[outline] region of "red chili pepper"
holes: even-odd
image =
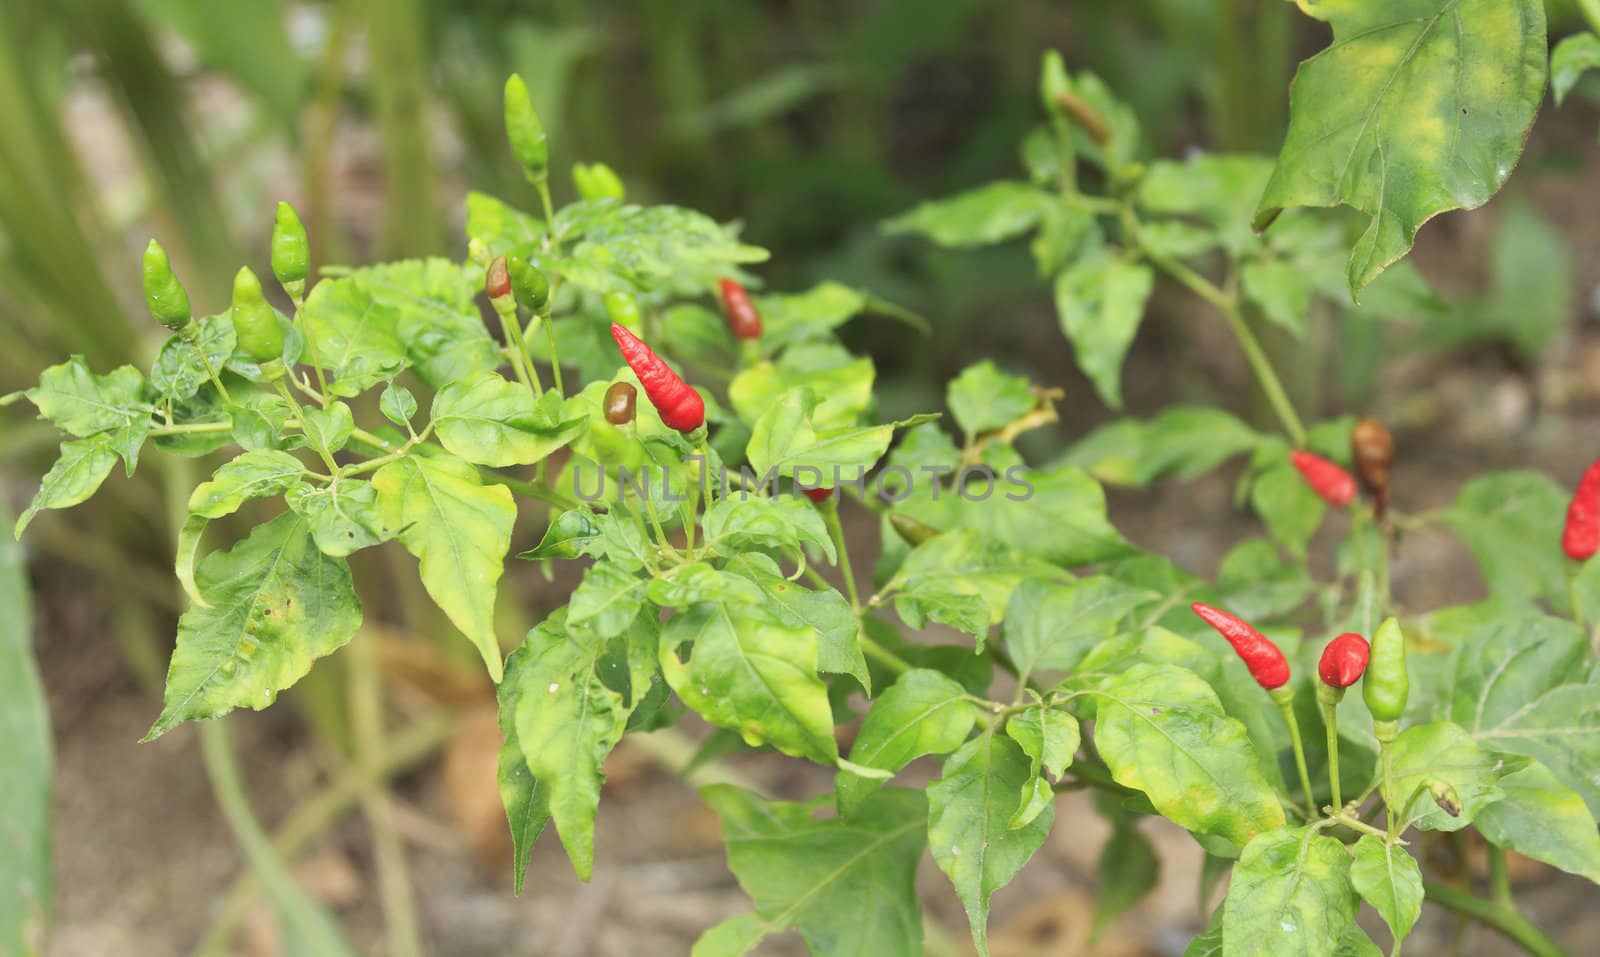
[[[827,500],[833,495],[834,488],[818,488],[806,488],[802,489],[804,495],[813,502],[819,503]]]
[[[1368,664],[1370,647],[1365,638],[1355,633],[1344,633],[1332,640],[1325,648],[1319,661],[1318,674],[1323,683],[1333,688],[1344,689],[1352,685],[1361,678]]]
[[[1600,551],[1600,461],[1596,461],[1583,475],[1568,509],[1562,542],[1563,550],[1573,560],[1582,561]]]
[[[705,418],[704,402],[700,395],[680,377],[644,343],[621,325],[613,323],[610,329],[625,360],[638,378],[647,396],[666,425],[682,433],[690,433],[702,426]]]
[[[1348,506],[1356,496],[1356,480],[1351,474],[1335,463],[1312,453],[1302,450],[1295,450],[1291,455],[1291,462],[1301,473],[1312,490],[1329,504],[1340,508]]]
[[[1282,652],[1275,644],[1244,621],[1226,612],[1197,601],[1191,605],[1192,610],[1221,634],[1231,645],[1246,665],[1252,675],[1264,689],[1271,691],[1287,684],[1291,671]]]
[[[761,316],[752,303],[744,287],[732,278],[722,278],[719,282],[722,299],[732,333],[737,338],[745,340],[754,340],[761,336],[763,328]]]

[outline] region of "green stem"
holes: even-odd
[[[288,403],[293,415],[301,430],[310,439],[310,431],[300,405],[288,388],[282,377],[274,380],[274,385],[282,398]],[[337,474],[339,470],[339,466],[330,453],[320,447],[314,447],[326,465],[330,473]]]
[[[1386,810],[1387,830],[1388,836],[1391,841],[1396,837],[1396,818],[1392,810],[1387,807],[1388,795],[1393,794],[1392,781],[1392,760],[1391,749],[1388,742],[1380,740],[1380,756],[1382,771],[1382,791]]]
[[[1423,883],[1426,899],[1457,913],[1473,919],[1499,933],[1535,957],[1569,957],[1567,952],[1518,911],[1498,903],[1484,900],[1464,891],[1439,882],[1425,879]]]
[[[867,634],[864,628],[858,628],[858,642],[863,652],[898,674],[902,674],[913,669],[913,665],[881,645]]]
[[[840,517],[836,493],[820,506],[825,524],[834,543],[839,559],[839,567],[845,583],[847,594],[854,612],[859,616],[862,608]]]
[[[381,911],[383,915],[388,952],[396,957],[421,957],[423,949],[414,900],[414,893],[406,863],[404,847],[396,830],[389,796],[383,788],[375,786],[365,791],[360,801],[371,832]],[[354,743],[354,762],[368,781],[377,780],[380,757],[384,751],[383,699],[380,670],[374,652],[372,635],[358,635],[349,646],[349,703]]]
[[[1330,819],[1360,833],[1378,837],[1388,841],[1389,837],[1384,831],[1366,823],[1355,816],[1340,811],[1332,815]]]
[[[1150,260],[1187,288],[1222,312],[1240,345],[1257,380],[1285,431],[1295,446],[1302,447],[1306,444],[1306,431],[1269,359],[1241,312],[1237,299],[1183,263],[1154,253],[1141,245],[1141,249]],[[1134,240],[1138,241],[1139,227],[1136,219],[1125,210],[1124,225]]]
[[[305,295],[302,287],[294,299],[294,325],[301,330],[305,343],[306,358],[312,368],[318,382],[318,398],[323,408],[327,408],[331,401],[328,392],[328,386],[324,371],[317,352],[314,337],[308,334],[303,327],[302,317]]]
[[[1498,903],[1509,908],[1515,908],[1507,867],[1505,850],[1490,843],[1488,849],[1489,880],[1492,897]]]
[[[506,343],[515,376],[537,399],[542,390],[542,384],[527,354],[520,323],[514,306],[506,311],[495,309]]]
[[[1288,727],[1301,785],[1306,796],[1307,807],[1315,807],[1315,800],[1304,752],[1303,744],[1297,719],[1293,711],[1291,700],[1286,696],[1278,701],[1281,712]]]
[[[150,431],[150,435],[155,436],[187,434],[198,434],[230,431],[233,427],[231,421],[226,422],[216,422],[194,423],[155,427]]]
[[[251,868],[279,906],[280,918],[293,923],[295,935],[314,953],[334,955],[351,953],[339,929],[323,910],[299,888],[254,816],[243,788],[228,724],[223,719],[198,722],[203,763],[220,808]]]
[[[186,328],[184,337],[202,364],[209,378],[226,405],[232,405],[231,396],[215,370],[204,350],[199,334],[197,324],[191,322]]]
[[[550,352],[552,373],[555,387],[559,395],[565,396],[561,366],[555,332],[553,318],[550,314],[546,313],[542,318],[546,329]]]
[[[1343,809],[1339,768],[1339,741],[1337,729],[1337,701],[1325,700],[1322,703],[1327,742],[1327,759],[1331,790],[1332,806],[1337,813]]]

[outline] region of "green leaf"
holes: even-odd
[[[1100,484],[1078,467],[1029,470],[1013,452],[992,445],[986,452],[988,467],[997,474],[994,493],[979,501],[983,488],[979,481],[966,497],[945,493],[918,494],[900,503],[898,509],[933,527],[948,530],[971,529],[1008,544],[1026,556],[1067,567],[1128,557],[1138,552],[1108,521],[1105,494]]]
[[[1545,475],[1533,472],[1514,471],[1485,474],[1467,483],[1452,506],[1443,513],[1442,520],[1472,550],[1491,595],[1524,604],[1542,596],[1561,609],[1566,601],[1566,561],[1559,548],[1562,523],[1570,495]]]
[[[536,681],[528,681],[525,673],[530,667],[531,652],[522,652],[520,648],[506,660],[504,676],[497,689],[498,723],[503,742],[497,757],[497,782],[513,840],[514,893],[520,896],[534,845],[550,816],[548,785],[537,780],[530,769],[517,733],[517,711],[524,688],[532,685],[535,694],[541,693]]]
[[[928,843],[937,866],[949,877],[963,903],[979,955],[988,956],[987,927],[990,895],[1011,881],[1048,836],[1053,819],[1053,805],[1047,804],[1031,822],[1015,830],[1008,826],[1020,807],[1019,797],[1029,777],[1028,759],[1013,740],[988,732],[967,743],[944,763],[941,779],[928,787]]]
[[[703,933],[696,941],[691,950],[690,957],[741,957],[774,931],[759,914],[751,912],[726,919]]]
[[[360,479],[342,478],[336,485],[318,486],[302,483],[291,487],[284,496],[290,508],[305,519],[319,550],[330,556],[342,557],[389,540],[394,531],[384,525],[376,490],[371,483]]]
[[[534,464],[572,441],[587,425],[585,418],[563,418],[562,400],[555,391],[547,392],[536,402],[526,387],[507,380],[490,370],[445,386],[434,398],[431,414],[440,442],[458,456],[476,464],[497,467]]]
[[[817,641],[813,628],[789,625],[759,606],[703,603],[676,614],[664,627],[660,648],[661,666],[668,682],[687,705],[713,724],[739,732],[749,745],[770,744],[784,753],[832,766],[838,755],[826,686],[817,676]],[[680,657],[682,646],[693,643],[689,660]]]
[[[1133,610],[1160,599],[1160,593],[1132,586],[1103,575],[1059,583],[1034,579],[1023,582],[1012,595],[1006,611],[1003,638],[1019,671],[1019,680],[1025,681],[1036,670],[1071,671],[1094,645],[1116,633],[1118,624]]]
[[[590,568],[570,598],[567,621],[572,627],[582,626],[602,638],[610,638],[624,631],[637,615],[643,604],[648,580],[615,563],[601,560]]]
[[[1407,727],[1389,748],[1392,772],[1381,794],[1402,828],[1412,826],[1425,830],[1457,831],[1471,824],[1479,811],[1505,796],[1498,783],[1502,777],[1525,766],[1525,762],[1506,759],[1483,749],[1459,726],[1445,721]],[[1434,783],[1446,785],[1454,790],[1460,813],[1452,815],[1436,802],[1429,790]]]
[[[990,625],[1003,619],[1013,591],[1026,579],[1035,578],[1062,581],[1071,578],[1064,570],[1029,557],[999,541],[966,528],[944,533],[913,549],[885,591],[896,590],[895,611],[912,626],[920,628],[925,617],[969,631],[981,643]]]
[[[1321,524],[1326,511],[1326,504],[1310,487],[1302,476],[1285,457],[1275,457],[1272,463],[1255,479],[1250,492],[1251,504],[1273,536],[1285,545],[1296,557],[1304,557],[1309,541]]]
[[[708,550],[731,557],[751,548],[796,548],[802,543],[814,545],[832,562],[836,561],[835,547],[817,510],[810,502],[796,495],[782,495],[775,497],[751,497],[743,492],[730,492],[728,497],[718,500],[706,510],[701,522],[704,533],[703,546]]]
[[[927,321],[918,315],[869,293],[825,280],[805,292],[754,296],[753,301],[763,318],[762,348],[769,353],[799,342],[828,338],[833,331],[861,313],[875,313],[899,320],[923,332],[927,331]]]
[[[513,255],[529,258],[541,250],[546,230],[542,221],[519,210],[496,198],[477,191],[469,191],[466,201],[466,235],[485,244],[491,256]]]
[[[40,416],[50,421],[61,430],[78,437],[87,437],[103,432],[139,426],[148,421],[152,410],[142,399],[145,378],[132,365],[124,365],[103,376],[93,373],[82,356],[73,356],[69,361],[46,369],[41,375],[39,384],[24,394],[37,408]]]
[[[1502,778],[1499,783],[1505,797],[1479,812],[1475,825],[1488,841],[1600,884],[1600,839],[1595,819],[1579,794],[1564,785],[1550,770],[1536,762]]]
[[[1400,846],[1386,842],[1382,837],[1368,834],[1356,841],[1350,875],[1350,882],[1359,895],[1374,907],[1388,926],[1396,941],[1403,941],[1409,934],[1420,916],[1424,894],[1422,877],[1416,860]]]
[[[883,224],[884,231],[889,234],[917,233],[942,246],[957,248],[991,245],[1013,238],[1033,228],[1056,201],[1049,193],[1030,184],[1012,181],[996,181],[941,200],[921,203],[911,210]]]
[[[809,387],[797,387],[777,398],[753,426],[746,454],[758,477],[776,469],[776,475],[793,477],[797,468],[814,469],[823,476],[824,484],[838,484],[832,480],[836,469],[849,479],[871,467],[883,456],[893,435],[894,425],[853,428],[817,429],[814,422],[818,399]]]
[[[1192,672],[1170,664],[1135,664],[1097,689],[1096,744],[1118,784],[1143,791],[1162,814],[1189,831],[1218,835],[1242,847],[1256,836],[1284,825],[1285,818],[1277,797],[1261,774],[1255,752],[1243,725],[1226,715],[1213,689]]]
[[[1267,319],[1290,333],[1298,339],[1304,339],[1307,332],[1308,315],[1313,294],[1317,291],[1311,280],[1298,264],[1281,260],[1245,262],[1240,272],[1240,288],[1246,299],[1256,305]]]
[[[834,674],[847,674],[855,677],[869,695],[872,691],[871,676],[858,639],[860,624],[848,601],[838,591],[831,589],[813,591],[787,580],[775,565],[761,556],[747,553],[731,560],[730,565],[744,572],[759,588],[769,607],[778,617],[791,626],[809,626],[816,632],[818,643],[818,671]]]
[[[1025,377],[1002,373],[992,361],[985,360],[969,366],[947,384],[947,402],[958,425],[967,436],[973,436],[1006,426],[1033,410],[1038,401]]]
[[[177,642],[168,671],[163,711],[143,740],[152,740],[185,720],[217,717],[243,705],[261,711],[309,671],[314,661],[346,644],[361,624],[361,613],[347,565],[318,551],[302,518],[286,513],[259,527],[229,550],[210,554],[199,565],[195,582],[210,607],[191,607],[179,620]]]
[[[478,648],[493,679],[500,680],[501,657],[492,622],[495,595],[517,510],[509,490],[503,485],[483,485],[471,465],[446,457],[412,455],[381,467],[372,478],[385,528],[393,531],[409,552],[418,558],[422,583],[437,605]]]
[[[1319,826],[1273,829],[1250,840],[1234,869],[1223,913],[1223,957],[1266,957],[1288,953],[1313,957],[1333,957],[1353,921],[1359,904],[1349,881],[1350,855],[1338,840],[1322,834]]]
[[[1583,32],[1563,38],[1552,51],[1550,64],[1551,86],[1555,101],[1559,107],[1586,71],[1600,66],[1600,37],[1591,32]]]
[[[28,508],[22,513],[14,527],[14,536],[19,538],[38,512],[45,509],[63,509],[79,504],[92,496],[109,474],[117,459],[110,433],[101,433],[90,437],[63,442],[60,447],[60,456],[44,477]]]
[[[1411,0],[1396,4],[1325,4],[1307,9],[1334,28],[1331,47],[1301,64],[1290,90],[1290,124],[1277,165],[1261,199],[1254,225],[1264,229],[1283,207],[1349,205],[1370,215],[1372,221],[1353,247],[1346,278],[1353,295],[1410,249],[1419,226],[1440,212],[1483,205],[1501,187],[1517,161],[1544,91],[1546,43],[1544,9],[1541,0]]]
[[[341,402],[334,402],[325,409],[309,408],[302,411],[305,427],[305,435],[309,445],[330,455],[344,447],[354,428],[353,416],[348,406]]]
[[[554,229],[571,253],[556,266],[562,275],[575,285],[597,293],[668,291],[682,295],[700,295],[720,277],[737,274],[739,265],[764,261],[769,257],[767,250],[739,242],[735,228],[723,226],[701,213],[671,205],[640,206],[603,199],[578,202],[562,208],[555,216]]]
[[[1183,161],[1159,160],[1152,162],[1139,187],[1139,202],[1143,209],[1152,213],[1189,216],[1199,220],[1215,231],[1219,241],[1231,256],[1238,257],[1261,245],[1251,227],[1252,214],[1272,171],[1272,162],[1263,156],[1199,153]],[[1144,244],[1148,237],[1141,236]]]
[[[0,952],[24,954],[46,937],[46,926],[52,908],[51,809],[52,752],[49,710],[33,653],[29,590],[25,574],[25,551],[17,547],[0,547],[0,703],[0,778],[9,783],[0,790],[0,855],[7,863],[0,871]],[[9,514],[0,506],[0,516]]]
[[[914,759],[928,754],[945,755],[959,748],[976,722],[978,711],[964,688],[942,673],[927,669],[916,668],[906,671],[874,701],[861,726],[849,755],[852,765],[897,773]],[[849,771],[840,771],[836,784],[839,813],[852,816],[867,798],[879,789],[881,782]]]
[[[568,627],[559,614],[534,628],[513,656],[523,658],[515,669],[508,668],[520,685],[514,696],[516,738],[538,794],[529,801],[544,800],[578,878],[588,881],[593,865],[594,821],[604,777],[602,769],[606,757],[623,735],[629,713],[621,694],[608,688],[600,676],[599,663],[605,652],[605,642],[581,629]],[[536,803],[530,813],[538,814]]]
[[[1078,365],[1107,406],[1122,408],[1120,381],[1122,363],[1143,318],[1145,304],[1153,287],[1153,272],[1149,266],[1114,258],[1101,251],[1076,260],[1055,277],[1054,299],[1062,330],[1073,346]]]
[[[700,792],[721,818],[730,868],[768,926],[759,931],[747,914],[734,929],[718,931],[736,938],[746,949],[764,934],[792,927],[800,933],[812,953],[861,954],[876,957],[917,957],[923,953],[922,918],[915,888],[916,871],[925,845],[927,802],[917,791],[890,787],[873,796],[851,816],[817,821],[813,804],[768,801],[730,785],[712,785]],[[744,953],[728,944],[714,950],[702,939],[693,952],[697,955]]]
[[[1154,849],[1137,825],[1138,817],[1126,810],[1113,794],[1095,793],[1096,806],[1111,822],[1113,833],[1102,848],[1097,861],[1097,882],[1094,916],[1090,934],[1091,941],[1097,938],[1104,928],[1146,896],[1156,886],[1160,865]]]
[[[743,370],[729,386],[729,397],[742,420],[753,424],[785,391],[802,386],[809,387],[818,398],[812,424],[821,429],[852,427],[871,406],[875,371],[871,359],[856,357],[834,343],[799,344],[786,350],[776,363],[764,361]]]
[[[217,469],[211,480],[202,483],[193,490],[188,502],[188,513],[208,519],[216,519],[236,512],[245,501],[275,496],[294,486],[306,472],[304,465],[291,454],[274,450],[247,451]]]
[[[1592,813],[1600,813],[1600,785],[1592,774],[1600,761],[1600,668],[1595,665],[1585,633],[1570,622],[1538,615],[1524,615],[1493,622],[1465,642],[1456,659],[1449,713],[1484,748],[1534,757],[1584,797]]]
[[[1032,772],[1036,776],[1043,772],[1058,779],[1071,764],[1080,743],[1080,732],[1077,720],[1066,712],[1050,708],[1041,704],[1013,714],[1006,720],[1005,733],[1016,741],[1033,762]]]
[[[210,382],[210,377],[194,346],[177,335],[172,335],[164,344],[152,366],[149,379],[152,389],[159,395],[181,401],[193,397],[202,387]],[[236,347],[236,338],[230,314],[224,314],[196,319],[200,346],[214,371],[220,374]]]
[[[406,428],[415,415],[418,407],[416,399],[409,389],[391,382],[385,388],[380,397],[380,411],[392,423],[402,428]]]
[[[1241,542],[1228,552],[1218,570],[1217,588],[1225,598],[1226,606],[1234,613],[1247,620],[1271,618],[1285,614],[1300,606],[1316,587],[1305,566],[1296,562],[1286,562],[1278,548],[1266,539],[1252,538]]]

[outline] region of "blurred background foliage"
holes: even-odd
[[[1283,0],[1015,0],[1006,4],[959,0],[366,0],[213,2],[209,0],[4,0],[0,19],[0,395],[29,386],[44,367],[77,352],[101,369],[150,353],[162,335],[139,306],[137,257],[149,235],[161,237],[203,314],[224,308],[227,281],[241,261],[263,266],[274,199],[289,198],[303,213],[319,265],[436,253],[464,257],[462,197],[470,186],[531,209],[537,202],[502,140],[500,88],[509,72],[523,73],[549,129],[556,171],[580,159],[611,163],[638,201],[667,200],[744,222],[746,239],[775,251],[762,277],[771,288],[798,289],[825,277],[859,285],[931,317],[938,333],[907,342],[904,330],[884,323],[850,332],[877,359],[888,412],[935,407],[945,380],[977,356],[992,355],[1051,384],[1068,383],[1075,434],[1104,417],[1072,366],[1024,243],[956,253],[883,233],[881,222],[923,200],[1022,172],[1016,144],[1040,120],[1036,84],[1041,53],[1059,48],[1073,69],[1096,71],[1141,117],[1144,156],[1181,156],[1194,149],[1275,153],[1286,122],[1287,86],[1296,62],[1327,44],[1327,29]],[[1531,363],[1560,335],[1574,309],[1568,245],[1529,204],[1496,217],[1502,235],[1471,284],[1444,294],[1458,304],[1406,334],[1406,348],[1430,350],[1488,345]],[[144,599],[171,607],[163,488],[182,463],[113,483],[110,500],[41,522],[37,542],[63,560],[105,572],[131,565]],[[1325,318],[1306,340],[1272,342],[1306,401],[1334,387],[1359,398],[1396,344],[1383,328]],[[1180,397],[1214,401],[1230,387],[1186,357],[1192,336],[1161,349],[1155,325],[1161,382],[1129,395],[1135,413]],[[17,404],[0,409],[0,464],[28,487],[53,453],[52,435]],[[1578,26],[1570,4],[1550,0],[1552,38]],[[1157,299],[1152,308],[1186,315],[1195,305]],[[1531,166],[1560,169],[1559,152],[1529,159]],[[554,177],[558,199],[573,192],[567,175]]]

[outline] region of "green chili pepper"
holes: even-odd
[[[579,163],[574,165],[572,172],[574,184],[581,198],[585,200],[594,200],[608,198],[620,201],[625,198],[625,188],[617,174],[606,164],[597,162],[592,164]]]
[[[547,176],[549,156],[545,130],[539,117],[533,106],[525,83],[519,75],[513,74],[506,83],[504,94],[504,112],[508,138],[514,154],[531,180],[542,180]]]
[[[143,284],[147,307],[153,316],[164,325],[175,332],[181,331],[190,325],[192,318],[191,305],[185,289],[172,271],[167,254],[157,241],[153,239],[149,243],[143,257]]]
[[[265,298],[259,279],[248,267],[242,267],[234,279],[231,313],[239,347],[258,364],[281,358],[284,348],[284,334],[273,309]]]
[[[549,283],[544,273],[521,257],[511,255],[505,260],[510,276],[511,286],[518,304],[532,314],[538,315],[543,314],[549,304]]]
[[[609,320],[636,334],[642,332],[642,320],[640,308],[635,298],[627,293],[613,292],[605,295],[603,301]]]
[[[297,298],[303,293],[305,282],[309,274],[309,247],[306,231],[297,213],[288,202],[280,202],[277,207],[275,223],[271,241],[271,264],[274,275],[289,293]]]
[[[1397,725],[1405,710],[1409,689],[1404,637],[1397,619],[1391,617],[1381,624],[1372,637],[1370,661],[1363,680],[1363,697],[1374,719],[1380,741],[1391,740],[1398,729]]]

